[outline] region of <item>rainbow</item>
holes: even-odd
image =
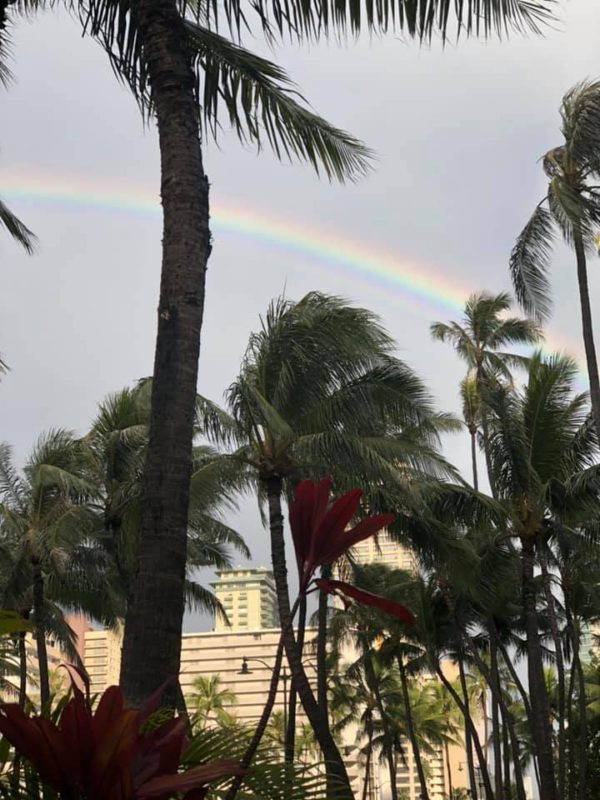
[[[304,257],[357,280],[395,292],[395,301],[410,303],[411,311],[416,308],[430,319],[441,314],[459,315],[470,292],[481,287],[467,287],[428,265],[412,263],[406,259],[341,235],[289,223],[272,215],[243,209],[227,202],[213,200],[211,207],[211,227],[215,233],[232,234],[269,245]],[[74,175],[52,174],[23,167],[3,172],[0,178],[0,195],[6,200],[48,207],[60,210],[85,210],[126,214],[155,218],[161,214],[159,199],[156,193],[142,186],[135,187],[111,178],[110,183]],[[579,345],[552,337],[546,339],[545,350],[580,353]]]

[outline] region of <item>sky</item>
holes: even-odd
[[[249,335],[272,298],[284,291],[292,299],[314,290],[338,294],[377,313],[398,342],[398,353],[424,378],[441,410],[459,412],[457,389],[464,368],[448,346],[430,341],[430,322],[457,318],[468,292],[509,290],[508,257],[514,240],[545,189],[539,156],[561,142],[558,110],[563,93],[582,78],[600,76],[600,4],[595,0],[564,0],[557,5],[557,21],[542,39],[534,36],[420,48],[399,35],[306,47],[286,46],[269,50],[259,38],[244,43],[284,66],[313,107],[327,119],[362,139],[377,154],[372,172],[359,183],[341,186],[316,177],[309,165],[279,163],[267,148],[258,153],[224,129],[217,144],[206,142],[205,166],[212,188],[214,246],[209,265],[198,391],[218,401],[235,375]],[[60,425],[84,433],[102,397],[152,373],[160,262],[159,163],[155,128],[144,126],[133,98],[115,79],[104,53],[64,11],[54,10],[20,22],[13,32],[15,85],[0,93],[0,195],[40,238],[38,254],[28,258],[0,231],[3,290],[0,294],[0,350],[12,369],[0,387],[0,439],[11,443],[20,462],[43,430]],[[551,263],[555,313],[547,329],[548,345],[582,358],[575,266],[572,254],[559,243]],[[256,566],[268,564],[267,540],[254,502],[247,500],[229,521],[248,539]],[[466,434],[445,441],[446,455],[468,475],[468,442]],[[597,261],[590,261],[591,300],[598,309],[600,278]],[[193,616],[186,621],[187,629],[206,624]]]

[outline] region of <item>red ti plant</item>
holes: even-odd
[[[182,793],[187,800],[204,798],[208,784],[224,777],[244,774],[245,770],[232,761],[218,761],[195,767],[185,772],[177,772],[186,741],[184,721],[173,718],[153,728],[145,729],[149,717],[158,707],[164,686],[138,710],[125,707],[123,695],[119,687],[113,686],[106,689],[93,712],[90,700],[88,683],[82,673],[86,686],[85,695],[72,680],[73,696],[65,706],[57,723],[41,717],[26,715],[17,704],[1,704],[0,709],[0,732],[35,769],[43,783],[55,790],[62,800],[167,800],[175,793]]]
[[[363,492],[359,489],[353,489],[332,502],[330,498],[331,479],[327,477],[318,483],[308,480],[300,482],[296,488],[294,501],[290,509],[289,517],[300,577],[300,594],[306,594],[318,567],[332,564],[356,544],[372,536],[392,523],[396,517],[390,514],[380,514],[363,518],[353,527],[347,528],[357,511]],[[350,598],[362,604],[371,606],[397,617],[409,626],[415,622],[409,611],[401,605],[390,600],[359,589],[343,581],[318,579],[313,582],[321,591],[340,596],[346,601]]]

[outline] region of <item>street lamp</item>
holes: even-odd
[[[278,678],[283,681],[283,705],[284,737],[285,740],[287,729],[288,712],[287,703],[287,682],[290,676],[284,668]],[[238,674],[243,675],[249,675],[253,673],[249,666],[249,661],[254,661],[259,663],[272,673],[274,668],[260,658],[243,656],[241,667]]]

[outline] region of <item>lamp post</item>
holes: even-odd
[[[283,681],[283,718],[284,742],[287,729],[288,710],[287,703],[287,682],[290,676],[284,667],[283,671],[279,674],[279,679]],[[252,670],[249,667],[248,662],[253,661],[259,663],[272,673],[273,669],[268,663],[259,658],[243,656],[242,661],[241,668],[238,673],[241,675],[248,675],[252,674]]]

